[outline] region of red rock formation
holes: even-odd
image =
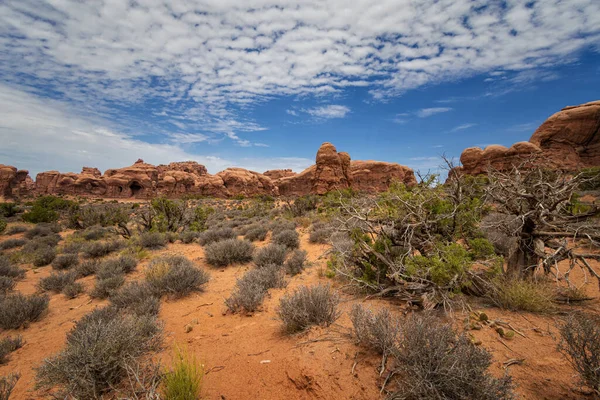
[[[312,194],[323,194],[329,191],[350,188],[360,191],[373,192],[386,191],[395,180],[410,185],[417,183],[412,169],[395,163],[371,161],[351,161],[350,156],[344,152],[338,153],[335,147],[330,143],[324,143],[317,152],[316,163],[299,174],[293,176],[276,179],[274,184],[278,186],[280,195],[293,196]]]
[[[17,170],[16,167],[0,164],[0,196],[7,198],[23,196],[31,195],[32,186],[32,182],[27,170]]]
[[[543,163],[547,167],[571,171],[587,167],[600,166],[600,100],[576,106],[566,107],[546,120],[534,133],[528,142],[517,142],[509,148],[497,145],[488,146],[485,150],[475,147],[465,149],[461,155],[460,159],[462,166],[454,172],[461,171],[468,174],[478,174],[485,173],[489,167],[500,170],[505,170],[513,166],[521,164],[527,160],[532,160],[537,164]]]
[[[266,176],[273,180],[298,175],[290,169],[281,169],[279,170],[268,170],[262,174]]]
[[[271,179],[259,173],[253,171],[249,171],[241,168],[229,168],[216,174],[216,176],[221,178],[229,196],[241,195],[250,196],[264,194],[275,196],[279,194],[278,190]]]

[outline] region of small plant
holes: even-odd
[[[194,291],[198,291],[202,290],[203,285],[207,283],[209,279],[208,273],[202,269],[196,268],[190,260],[182,256],[171,255],[156,258],[151,261],[145,273],[146,280],[155,293],[162,295],[166,294],[176,297],[183,297]]]
[[[66,272],[62,271],[57,273],[53,273],[47,277],[41,279],[38,285],[41,290],[46,291],[51,291],[57,293],[62,292],[65,287],[75,281],[76,276],[74,272]]]
[[[26,226],[22,225],[12,225],[6,229],[5,234],[9,236],[17,234],[26,232],[28,229]]]
[[[91,399],[100,398],[121,382],[128,368],[147,352],[157,349],[161,342],[161,328],[153,317],[144,316],[122,315],[115,309],[107,308],[99,308],[81,319],[68,334],[65,348],[58,354],[45,360],[36,372],[36,388],[55,388],[59,390],[55,395],[65,398]]]
[[[116,275],[127,274],[135,270],[138,261],[134,258],[129,256],[119,256],[119,257],[102,261],[99,265],[97,272],[96,272],[99,279],[104,279]]]
[[[11,249],[25,245],[26,241],[26,240],[22,239],[12,238],[0,242],[0,250],[6,250]]]
[[[275,244],[271,244],[257,250],[253,258],[255,265],[259,268],[269,265],[274,264],[279,266],[283,265],[287,252],[287,247],[281,245]]]
[[[33,260],[32,262],[35,267],[40,267],[48,265],[52,263],[56,256],[56,252],[54,248],[48,247],[43,247],[33,252]]]
[[[251,261],[254,248],[254,245],[250,242],[244,240],[232,239],[221,240],[210,244],[205,247],[205,257],[208,264],[213,266],[222,267],[237,263],[243,263]]]
[[[88,260],[79,264],[75,269],[76,274],[78,278],[85,277],[93,275],[97,272],[100,267],[100,262],[97,260]]]
[[[103,257],[124,247],[125,243],[119,240],[114,240],[110,241],[97,241],[88,243],[83,247],[82,251],[85,257],[90,258],[98,258]]]
[[[213,229],[207,230],[201,233],[198,237],[198,242],[203,246],[209,245],[209,244],[228,239],[233,239],[236,237],[235,233],[232,228],[222,228],[218,229]]]
[[[157,296],[153,288],[147,283],[143,283],[135,281],[128,284],[112,294],[110,298],[111,304],[120,310],[125,310],[139,316],[146,315],[157,315],[160,307],[160,300]]]
[[[300,273],[304,270],[307,256],[307,252],[303,250],[296,249],[284,263],[284,268],[287,273],[292,276],[296,275]]]
[[[525,311],[541,313],[553,311],[555,307],[553,301],[554,295],[554,291],[551,285],[543,281],[537,282],[532,280],[528,280],[504,278],[498,278],[494,283],[493,289],[489,296],[493,303],[500,307],[515,311]]]
[[[54,236],[61,231],[60,225],[55,224],[38,224],[25,232],[24,236],[28,239],[32,239],[37,237],[41,237]]]
[[[158,232],[142,232],[139,237],[139,245],[144,248],[149,249],[159,249],[165,247],[167,243],[167,238],[165,234]]]
[[[0,276],[0,296],[2,296],[9,292],[13,290],[16,285],[16,283],[14,279],[10,277],[4,276]]]
[[[94,298],[103,299],[107,298],[110,296],[124,284],[125,280],[124,275],[113,275],[115,276],[107,277],[102,279],[98,279],[93,290],[91,291],[90,296]]]
[[[273,243],[285,246],[289,249],[294,249],[298,248],[300,244],[299,237],[298,233],[294,230],[284,230],[279,233],[275,234],[272,239]]]
[[[282,321],[285,332],[291,333],[302,331],[314,325],[323,325],[328,326],[337,320],[340,314],[337,309],[339,298],[338,294],[333,291],[329,285],[318,285],[310,287],[302,286],[290,294],[285,295],[280,301],[277,311],[278,318]]]
[[[475,238],[467,241],[470,249],[469,253],[474,260],[483,260],[495,256],[495,249],[493,244],[488,240],[484,238]]]
[[[56,270],[62,270],[69,269],[75,266],[79,263],[79,259],[77,254],[59,254],[52,262],[52,268]]]
[[[356,303],[352,308],[350,315],[354,330],[355,335],[359,343],[364,346],[375,350],[379,353],[385,355],[389,355],[397,344],[400,337],[400,321],[391,315],[390,311],[386,308],[381,309],[379,312],[375,313]]]
[[[559,326],[559,331],[561,336],[561,340],[558,346],[559,351],[565,355],[573,367],[580,376],[583,383],[595,392],[596,395],[600,395],[600,319],[596,316],[587,314],[577,313],[565,319],[563,323]]]
[[[267,293],[268,289],[275,288],[282,288],[286,286],[286,283],[283,271],[280,266],[272,264],[258,269],[254,269],[247,272],[241,278],[237,280],[236,286],[230,297],[224,301],[229,310],[233,312],[239,312],[252,313],[258,309]]]
[[[332,227],[326,225],[322,223],[316,223],[312,226],[309,238],[309,242],[312,243],[326,244],[329,243],[330,236],[332,235],[333,231]]]
[[[4,364],[8,361],[7,358],[10,353],[15,351],[23,346],[23,341],[21,336],[17,336],[13,337],[6,337],[0,340],[0,365]]]
[[[22,211],[17,203],[12,203],[7,202],[3,203],[0,203],[0,217],[10,218]]]
[[[245,234],[244,238],[252,242],[257,241],[264,241],[266,238],[268,231],[267,227],[257,225],[255,226],[250,226],[247,230]]]
[[[491,363],[491,355],[484,349],[473,345],[466,335],[457,336],[451,325],[442,322],[432,315],[411,315],[402,323],[401,339],[391,352],[395,360],[392,376],[396,377],[397,388],[389,397],[396,399],[470,399],[493,400],[514,400],[511,377],[507,375],[502,378],[495,378],[487,371]]]
[[[165,399],[174,400],[195,400],[200,398],[202,383],[204,373],[203,368],[189,352],[176,347],[174,360],[171,369],[165,371],[163,379],[163,395]]]
[[[68,299],[73,299],[77,297],[81,294],[84,293],[85,289],[82,283],[78,282],[73,282],[66,284],[62,291],[62,294]]]
[[[184,231],[180,236],[182,243],[187,244],[189,244],[195,241],[199,236],[198,232],[194,231]]]
[[[271,231],[273,236],[277,235],[283,231],[291,230],[295,230],[296,228],[296,223],[292,221],[286,220],[276,220],[278,221],[274,221],[271,225]]]
[[[11,394],[16,384],[20,377],[20,374],[16,373],[12,373],[7,376],[0,376],[0,400],[9,400]]]
[[[66,254],[78,254],[83,249],[84,245],[84,243],[77,241],[71,241],[63,244],[58,249],[59,253]]]
[[[12,265],[10,261],[7,256],[0,255],[0,276],[9,277],[15,279],[22,279],[25,275],[25,270],[15,265]]]
[[[10,294],[0,299],[0,328],[5,329],[16,329],[28,324],[39,320],[48,307],[49,299],[47,295],[32,295],[26,296],[20,293]]]

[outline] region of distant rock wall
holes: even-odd
[[[413,171],[409,168],[398,164],[372,161],[351,161],[349,153],[338,152],[331,143],[324,143],[317,152],[316,164],[298,174],[288,169],[267,171],[263,174],[239,168],[229,168],[214,175],[209,174],[205,166],[192,161],[178,162],[156,166],[146,163],[140,159],[131,166],[118,169],[109,169],[103,174],[96,168],[84,167],[79,174],[48,171],[37,174],[35,183],[30,179],[27,171],[18,171],[15,167],[0,165],[0,193],[5,197],[16,197],[42,195],[64,195],[106,198],[133,198],[144,199],[162,196],[175,198],[187,195],[196,195],[227,198],[239,195],[249,196],[260,195],[292,195],[323,194],[333,190],[351,188],[362,191],[376,192],[386,190],[392,182],[397,181],[412,184],[416,182]]]
[[[567,171],[573,171],[588,167],[600,166],[600,100],[580,105],[566,107],[548,118],[533,134],[528,142],[517,142],[509,148],[498,145],[492,145],[485,148],[473,147],[465,149],[462,153],[460,159],[462,166],[454,171],[474,175],[486,173],[490,167],[499,170],[505,170],[532,160],[537,164],[541,164],[551,168]]]

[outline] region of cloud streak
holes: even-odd
[[[453,110],[449,107],[434,107],[432,108],[423,108],[416,112],[416,115],[420,118],[425,118],[441,113],[445,113]]]

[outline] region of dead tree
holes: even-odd
[[[577,265],[599,279],[598,273],[590,266],[588,259],[593,258],[600,259],[600,255],[582,251],[582,245],[600,247],[600,208],[596,205],[578,203],[576,196],[576,192],[585,179],[581,174],[570,174],[565,172],[534,167],[530,161],[527,165],[514,166],[508,171],[489,170],[488,174],[489,184],[485,187],[486,199],[496,211],[505,215],[506,219],[498,221],[493,228],[502,230],[507,234],[516,238],[516,248],[507,259],[507,274],[514,277],[523,278],[531,276],[540,264],[548,274],[554,269],[558,277],[558,262],[569,259],[571,265],[565,275],[568,282],[568,273]]]

